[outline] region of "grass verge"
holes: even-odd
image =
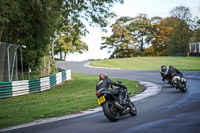
[[[96,84],[98,81],[98,76],[94,76],[82,74],[72,73],[73,80],[66,82],[62,85],[56,87],[50,90],[38,93],[4,99],[0,99],[0,128],[3,128],[32,121],[39,119],[60,116],[74,113],[92,108],[99,106],[97,102],[96,91]],[[111,78],[113,81],[120,80],[125,84],[126,84],[130,93],[135,94],[141,92],[143,87],[139,85],[137,81],[126,80],[122,79]]]
[[[93,66],[97,66],[115,68],[129,69],[140,70],[160,70],[161,65],[165,65],[168,66],[172,65],[180,70],[193,71],[200,71],[200,57],[136,57],[132,58],[121,58],[117,59],[101,60],[91,62],[92,67]]]

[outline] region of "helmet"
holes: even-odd
[[[167,74],[168,72],[168,68],[164,65],[162,65],[161,68],[161,73],[163,74]]]
[[[109,77],[107,75],[102,73],[102,74],[99,75],[100,80],[107,78]]]
[[[161,71],[164,71],[168,68],[164,65],[161,66]]]
[[[171,70],[175,68],[173,66],[169,66],[170,71]]]
[[[165,69],[166,67],[167,66],[163,65],[162,64],[161,69]]]

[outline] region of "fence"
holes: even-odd
[[[37,92],[44,91],[50,89],[56,85],[62,83],[63,81],[70,80],[71,78],[71,70],[65,70],[49,77],[39,78],[40,79],[26,80],[17,81],[7,82],[0,82],[0,98],[5,98],[10,97],[17,96],[34,93]]]

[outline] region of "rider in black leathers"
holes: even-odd
[[[161,71],[159,72],[161,72],[162,80],[163,81],[167,80],[168,82],[170,80],[168,72],[168,68],[166,66],[162,65],[161,67]]]
[[[171,79],[175,76],[179,76],[183,77],[183,74],[177,69],[172,66],[170,66],[168,72],[170,79]]]
[[[119,100],[120,105],[121,104],[125,103],[124,102],[123,99],[124,101],[124,94],[125,96],[124,92],[125,93],[123,89],[120,89],[121,87],[123,88],[125,85],[118,82],[114,82],[108,78],[109,77],[105,74],[100,74],[99,76],[100,80],[97,84],[96,87],[96,91],[99,92],[103,90],[108,90],[113,94],[115,95],[118,94],[120,102]],[[111,90],[109,90],[109,86],[112,85],[120,87],[120,88],[115,89]]]
[[[175,76],[179,76],[183,77],[183,74],[177,69],[172,66],[169,67],[169,70],[166,66],[162,65],[161,68],[161,72],[162,80],[164,81],[168,81],[169,84],[173,85],[172,80],[173,77]]]

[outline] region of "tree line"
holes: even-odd
[[[54,53],[62,53],[66,54],[76,52],[82,53],[84,51],[88,50],[88,46],[83,42],[81,41],[81,37],[86,35],[88,32],[86,27],[83,21],[85,21],[91,26],[97,26],[105,30],[108,22],[107,18],[116,17],[116,14],[109,9],[113,6],[116,2],[123,3],[123,0],[0,0],[0,42],[4,42],[21,45],[25,45],[27,49],[23,49],[24,61],[24,65],[31,68],[36,69],[41,65],[42,58],[45,56],[49,56],[50,50],[54,61]]]
[[[88,46],[81,39],[82,36],[86,36],[88,32],[85,23],[87,23],[91,26],[96,26],[102,29],[102,31],[106,31],[106,27],[108,23],[108,18],[113,18],[117,15],[109,9],[116,3],[123,3],[123,0],[26,0],[0,0],[0,42],[4,42],[21,45],[25,45],[27,47],[23,51],[24,66],[34,69],[38,69],[42,63],[44,57],[51,56],[54,61],[54,54],[60,53],[61,59],[65,59],[67,54],[77,52],[81,53],[88,50]],[[189,8],[181,6],[174,8],[171,12],[171,17],[164,18],[158,17],[148,18],[147,14],[139,14],[135,17],[122,17],[116,20],[116,22],[111,26],[113,33],[110,37],[103,37],[104,42],[102,45],[101,49],[106,48],[110,49],[109,52],[112,52],[111,58],[118,57],[146,56],[153,55],[159,56],[166,55],[171,55],[178,52],[180,53],[188,51],[188,42],[199,42],[200,28],[199,29],[200,22],[198,17],[192,18]],[[62,53],[64,53],[64,57],[62,57]]]
[[[200,20],[198,17],[192,18],[192,14],[190,12],[189,8],[182,6],[178,6],[171,10],[171,17],[162,18],[158,16],[153,17],[149,19],[147,14],[139,14],[135,17],[122,17],[117,19],[115,23],[111,25],[112,31],[112,35],[108,37],[102,37],[103,42],[101,48],[102,49],[106,48],[110,50],[107,51],[112,53],[110,58],[121,58],[125,57],[144,56],[165,56],[178,54],[182,53],[186,54],[189,50],[189,43],[200,42],[200,37],[199,39],[200,31]]]

